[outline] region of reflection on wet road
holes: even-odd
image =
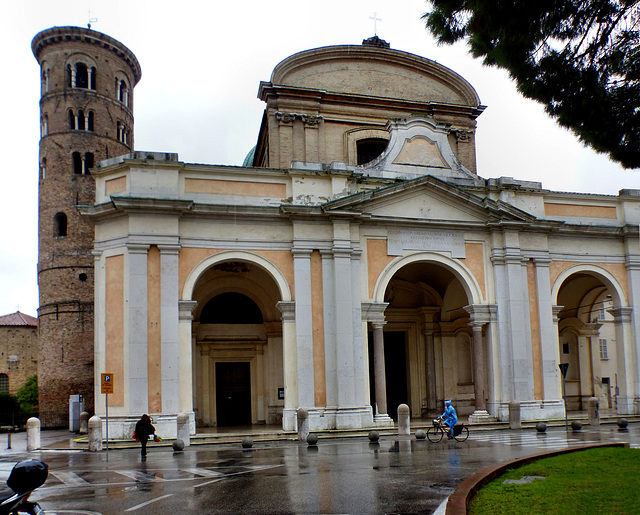
[[[50,479],[33,495],[48,513],[87,515],[129,513],[170,515],[188,513],[361,513],[432,512],[466,478],[488,465],[544,451],[610,441],[629,441],[634,448],[640,446],[640,428],[623,434],[611,427],[603,427],[574,433],[555,429],[542,436],[533,430],[476,432],[465,443],[447,442],[433,444],[410,437],[386,437],[378,444],[371,444],[363,438],[321,440],[316,448],[299,442],[281,442],[257,445],[248,450],[237,447],[192,446],[183,453],[174,454],[169,448],[154,449],[146,462],[139,462],[139,450],[118,450],[107,453],[36,452],[50,465]],[[0,475],[4,475],[9,463],[0,463]]]

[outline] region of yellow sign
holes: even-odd
[[[114,378],[112,373],[101,373],[101,394],[113,394],[114,390],[113,381],[114,383]]]

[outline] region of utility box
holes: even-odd
[[[84,402],[83,395],[79,394],[74,395],[70,395],[69,400],[69,431],[74,432],[78,432],[80,429],[80,415],[84,410]]]

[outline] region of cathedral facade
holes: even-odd
[[[391,48],[376,37],[359,45],[326,47],[301,52],[281,61],[257,93],[266,106],[256,145],[241,167],[183,163],[176,154],[134,151],[96,161],[89,173],[95,185],[95,201],[77,209],[93,229],[94,345],[93,383],[98,415],[105,403],[99,387],[101,373],[113,374],[115,392],[109,396],[110,435],[127,436],[140,413],[151,413],[161,435],[173,435],[177,413],[188,413],[193,427],[273,423],[294,431],[299,407],[308,411],[311,430],[392,426],[399,404],[408,403],[413,418],[427,418],[440,411],[445,398],[472,422],[508,419],[509,402],[519,401],[523,421],[564,418],[563,379],[559,364],[569,364],[565,381],[568,410],[582,410],[590,397],[599,397],[601,407],[622,414],[638,413],[640,400],[638,349],[640,290],[640,191],[622,190],[618,196],[559,193],[543,189],[541,183],[479,177],[475,160],[476,119],[484,109],[472,85],[455,72],[431,60]],[[130,89],[139,76],[128,74]]]

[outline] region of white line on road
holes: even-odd
[[[52,471],[49,473],[62,482],[67,486],[82,486],[90,484],[78,475],[73,472],[67,471]]]
[[[112,470],[116,473],[124,476],[134,480],[138,482],[141,481],[151,482],[152,481],[165,481],[164,478],[159,477],[145,473],[140,471],[120,470]]]
[[[132,507],[125,510],[125,512],[129,512],[134,511],[151,504],[153,503],[169,497],[173,495],[174,494],[167,494],[165,495],[151,500]]]

